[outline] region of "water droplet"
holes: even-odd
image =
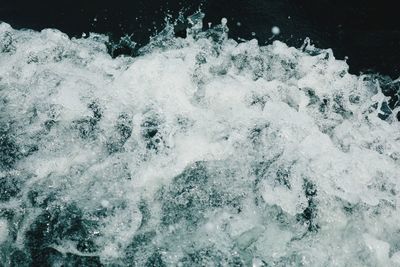
[[[273,26],[271,29],[272,34],[277,35],[281,34],[280,33],[280,28],[276,26]]]
[[[280,28],[276,26],[273,26],[271,29],[272,34],[277,35],[281,34],[280,33]]]
[[[221,24],[225,26],[227,23],[227,18],[222,18],[221,20]]]

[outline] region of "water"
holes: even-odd
[[[397,0],[366,1],[360,0],[304,0],[300,1],[286,0],[220,0],[216,1],[196,0],[170,0],[166,1],[154,0],[116,0],[112,1],[96,0],[96,5],[89,1],[72,0],[64,1],[44,0],[36,1],[14,0],[0,2],[0,21],[5,21],[16,29],[27,28],[37,30],[48,28],[56,28],[72,37],[80,37],[91,32],[108,34],[114,42],[127,35],[136,42],[138,47],[146,45],[153,34],[163,28],[165,15],[177,17],[180,12],[190,15],[200,8],[205,12],[204,24],[207,28],[208,23],[219,24],[222,17],[227,18],[230,30],[229,35],[234,40],[257,38],[261,44],[270,43],[272,27],[279,26],[280,34],[272,39],[282,41],[291,46],[299,47],[307,36],[320,48],[332,48],[337,59],[348,57],[349,72],[353,74],[366,73],[382,73],[395,79],[400,76],[399,64],[400,60],[400,24],[398,20]],[[129,46],[123,45],[113,54],[133,54]],[[182,37],[185,33],[185,24],[176,26],[176,34]]]
[[[191,17],[187,38],[176,38],[170,24],[134,57],[121,56],[113,59],[107,52],[107,36],[92,34],[86,38],[69,38],[59,31],[50,29],[41,31],[15,30],[5,23],[0,24],[0,160],[0,202],[0,259],[3,266],[400,266],[399,196],[400,138],[398,81],[375,75],[351,76],[346,62],[335,58],[331,50],[317,49],[307,39],[301,48],[290,47],[278,40],[269,45],[258,44],[255,39],[238,43],[228,37],[229,24],[221,24],[204,31],[201,26],[203,15],[199,13]]]

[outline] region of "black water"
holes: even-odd
[[[268,42],[271,35],[271,27],[275,25],[280,26],[281,34],[276,38],[298,47],[307,36],[320,48],[332,48],[337,58],[342,59],[347,56],[351,72],[357,74],[361,72],[376,72],[397,78],[400,74],[400,23],[398,19],[395,0],[370,1],[354,0],[350,1],[342,0],[251,0],[247,1],[233,0],[203,1],[205,0],[183,1],[174,0],[166,1],[155,0],[73,1],[27,1],[17,0],[15,1],[1,1],[0,6],[0,19],[17,28],[43,29],[49,27],[56,28],[72,36],[79,36],[84,32],[108,33],[115,41],[128,34],[139,46],[147,43],[151,35],[162,28],[166,14],[177,17],[180,10],[189,15],[200,7],[206,14],[205,21],[217,23],[225,16],[228,20],[231,37],[249,39],[255,36],[262,43]],[[185,24],[177,27],[177,35],[184,35]],[[129,54],[131,50],[122,48],[115,52]]]

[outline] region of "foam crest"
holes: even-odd
[[[400,125],[396,118],[399,108],[397,83],[377,76],[349,75],[347,62],[335,59],[331,50],[320,50],[307,43],[299,50],[277,41],[263,47],[254,40],[239,43],[227,37],[229,23],[225,22],[206,31],[202,30],[202,13],[191,16],[187,38],[175,38],[170,24],[141,51],[141,56],[112,58],[107,52],[105,35],[91,34],[88,38],[70,39],[63,33],[50,29],[39,32],[13,29],[5,23],[0,24],[0,193],[0,258],[4,266],[25,264],[58,266],[64,264],[86,266],[233,266],[390,266],[399,264],[399,209]]]

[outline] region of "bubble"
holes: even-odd
[[[105,208],[108,208],[110,206],[110,202],[107,200],[102,200],[101,202],[101,206]]]

